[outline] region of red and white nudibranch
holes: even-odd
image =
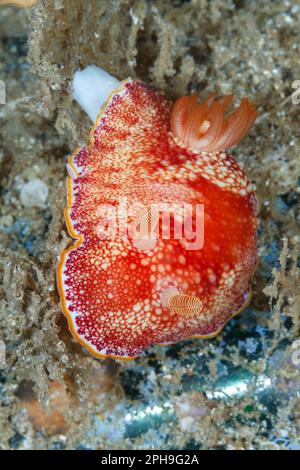
[[[75,150],[68,163],[68,204],[65,214],[69,233],[77,241],[61,254],[58,270],[58,284],[63,309],[74,337],[95,356],[132,359],[153,344],[166,344],[193,337],[211,337],[217,334],[231,317],[236,314],[248,303],[251,296],[251,283],[256,264],[257,202],[253,188],[239,165],[226,150],[242,139],[256,118],[255,108],[245,97],[235,112],[228,113],[232,100],[232,95],[217,99],[213,93],[200,105],[195,96],[184,96],[173,105],[164,94],[139,81],[128,79],[120,82],[95,66],[90,66],[74,75],[73,90],[75,98],[95,123],[88,146]],[[184,204],[189,206],[190,232],[195,228],[195,207],[203,206],[204,242],[195,249],[182,237],[174,237],[175,225]],[[169,212],[170,236],[160,236],[165,223],[164,215]],[[127,209],[126,219],[129,223],[128,238],[120,228]]]

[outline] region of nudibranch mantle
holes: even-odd
[[[68,161],[68,204],[65,214],[69,234],[76,239],[75,243],[61,254],[58,270],[58,285],[63,309],[74,337],[96,357],[105,358],[132,359],[153,344],[163,344],[193,337],[210,337],[216,335],[231,317],[236,314],[248,303],[251,296],[251,283],[256,263],[257,201],[252,187],[238,163],[224,149],[211,152],[194,150],[179,140],[171,128],[172,104],[165,95],[138,81],[127,79],[117,85],[104,105],[91,133],[90,143],[85,147],[76,150]],[[200,249],[187,249],[186,240],[159,237],[145,245],[136,243],[119,230],[114,230],[113,236],[103,236],[103,225],[107,226],[109,219],[117,214],[120,220],[126,209],[134,207],[133,213],[128,212],[128,220],[135,220],[141,205],[148,208],[161,202],[175,209],[187,203],[192,207],[203,205],[204,241]],[[127,205],[120,210],[120,202],[125,200]],[[116,212],[106,212],[107,208],[115,208]]]

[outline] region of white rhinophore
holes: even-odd
[[[93,122],[95,122],[100,111],[102,105],[107,99],[114,89],[118,86],[119,82],[120,81],[95,65],[89,65],[83,70],[75,72],[73,79],[72,86],[73,97],[87,114]]]

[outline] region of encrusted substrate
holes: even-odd
[[[299,413],[300,361],[299,322],[300,300],[297,255],[299,251],[299,104],[292,104],[293,82],[300,79],[299,44],[300,7],[291,1],[246,2],[242,1],[98,1],[44,0],[29,12],[8,8],[0,9],[0,79],[7,83],[7,105],[0,105],[1,211],[0,215],[1,269],[0,308],[0,337],[6,348],[6,360],[0,375],[0,447],[5,448],[136,448],[177,449],[299,448]],[[239,317],[231,321],[216,339],[184,342],[166,348],[154,347],[132,363],[101,362],[89,356],[72,338],[60,309],[55,274],[59,252],[70,243],[63,218],[66,195],[65,185],[67,156],[77,144],[87,140],[90,124],[70,98],[70,81],[74,70],[93,62],[121,79],[137,77],[163,90],[173,98],[194,92],[205,96],[211,91],[234,92],[238,100],[245,95],[257,103],[261,116],[248,137],[237,147],[236,156],[257,188],[261,205],[259,235],[260,262],[256,273],[252,305]],[[31,68],[26,57],[28,33]]]

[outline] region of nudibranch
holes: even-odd
[[[219,98],[213,93],[200,105],[196,96],[184,96],[174,104],[162,93],[141,82],[130,78],[121,82],[95,66],[90,66],[74,75],[73,88],[74,97],[95,123],[87,146],[76,150],[68,161],[68,205],[65,212],[67,229],[76,242],[61,254],[58,270],[58,284],[63,309],[74,337],[95,356],[102,358],[132,359],[154,344],[169,344],[188,338],[206,338],[216,335],[229,319],[248,305],[251,295],[251,283],[256,264],[257,201],[253,187],[240,166],[227,151],[245,136],[257,115],[254,105],[244,98],[237,109],[231,112],[232,95]]]

